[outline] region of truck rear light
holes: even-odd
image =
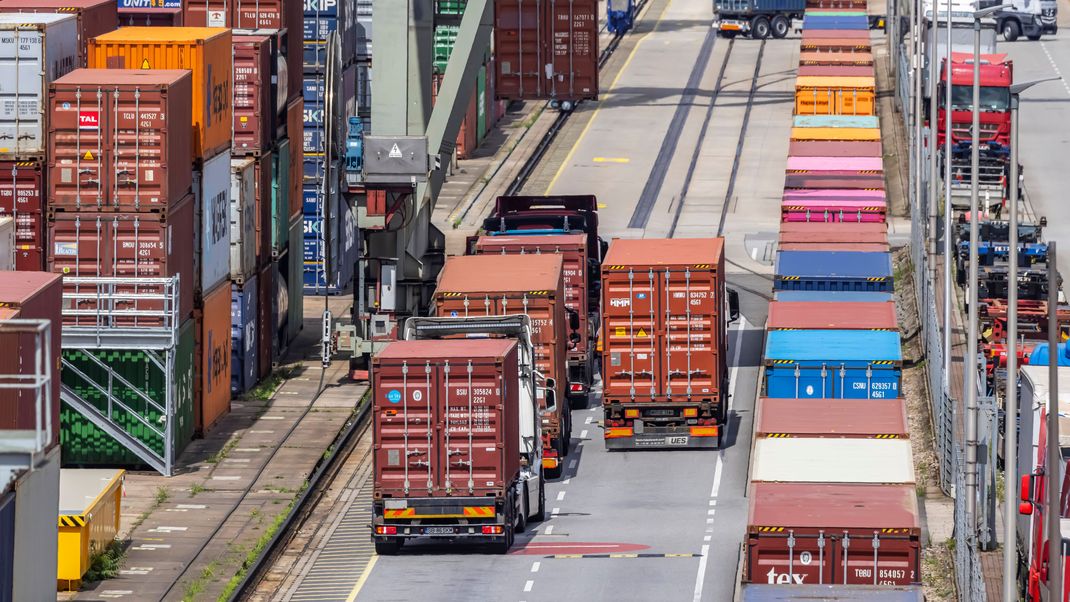
[[[583,391],[583,385],[580,383],[571,383],[570,386],[570,392],[577,393],[579,393]]]
[[[698,417],[698,408],[685,408],[683,411],[683,417]]]
[[[690,428],[690,435],[693,437],[717,437],[720,429],[716,426],[694,426]]]
[[[376,526],[376,534],[381,535],[397,535],[397,528],[393,526]]]
[[[624,414],[625,418],[638,418],[640,413],[638,409],[625,409]]]
[[[503,533],[503,526],[495,525],[482,526],[482,534],[487,535],[497,535]]]
[[[632,437],[634,433],[632,427],[614,427],[605,429],[605,438],[611,438]]]
[[[544,469],[555,469],[559,464],[559,460],[555,457],[544,457],[542,461],[542,465]]]

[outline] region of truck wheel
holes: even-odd
[[[1021,28],[1018,22],[1013,20],[1008,20],[1003,23],[1001,30],[1006,41],[1013,42],[1017,40],[1021,33]]]
[[[530,510],[530,503],[527,491],[527,487],[525,485],[521,506],[520,514],[517,520],[516,532],[521,533],[525,531],[527,527],[528,517]]]
[[[758,16],[751,21],[751,34],[752,38],[761,40],[769,37],[770,33],[770,24],[767,18]]]
[[[395,538],[396,539],[382,540],[376,540],[374,543],[376,554],[382,556],[392,556],[398,554],[403,544],[403,540]]]
[[[771,31],[774,38],[781,39],[785,38],[790,29],[790,23],[788,19],[782,15],[778,15],[771,21]]]

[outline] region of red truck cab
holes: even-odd
[[[982,152],[997,144],[1002,148],[1009,148],[1010,126],[1010,87],[1013,82],[1013,63],[1006,54],[982,54],[980,68],[980,140]],[[964,143],[968,146],[971,140],[973,79],[973,54],[952,52],[951,56],[952,80],[952,143],[956,145]],[[946,92],[940,91],[939,96],[939,109],[937,120],[939,145],[945,145],[945,134]],[[941,89],[946,85],[946,62],[941,68]]]

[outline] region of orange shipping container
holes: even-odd
[[[193,89],[191,101],[194,145],[194,160],[211,157],[230,147],[232,130],[232,37],[229,29],[219,28],[151,27],[125,27],[91,39],[88,54],[89,68],[183,69],[192,70]]]
[[[791,132],[791,141],[880,141],[880,130],[876,128],[848,128],[818,127],[814,128],[792,127]]]
[[[228,280],[204,296],[202,307],[194,312],[199,325],[196,331],[196,347],[197,369],[201,377],[198,383],[199,391],[195,398],[194,409],[195,431],[203,435],[230,411],[231,339],[231,288]]]
[[[795,105],[795,115],[875,115],[875,105],[876,91],[874,77],[829,77],[801,76],[796,79]]]

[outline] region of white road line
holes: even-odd
[[[563,501],[565,497],[566,493],[566,491],[560,491],[557,496],[557,501]]]
[[[697,602],[701,601],[703,587],[708,558],[708,554],[710,545],[705,543],[702,547],[697,577],[696,578],[693,600]]]
[[[534,562],[531,568],[531,572],[533,573],[537,573],[541,567],[541,563],[539,561],[535,561],[537,562]]]
[[[710,496],[712,498],[717,498],[719,489],[721,483],[723,463],[722,455],[718,454],[717,458],[714,475],[713,485],[712,486]]]
[[[582,439],[586,439],[588,435],[588,430],[585,429],[581,431],[580,438]]]
[[[711,541],[712,537],[712,535],[705,535],[703,539],[706,543],[707,542]]]
[[[551,514],[553,515],[557,515],[560,513],[560,509],[559,507],[555,507],[554,509],[553,507]]]
[[[746,328],[747,320],[745,316],[741,316],[737,329],[734,354],[732,366],[730,370],[730,383],[729,385],[732,389],[732,393],[734,394],[737,381],[737,374],[740,361],[742,346],[742,340],[743,334]],[[727,410],[731,411],[733,395],[728,398],[728,405]]]
[[[587,416],[585,420],[585,424],[591,424],[593,419],[593,417],[591,416]]]
[[[551,535],[553,531],[554,527],[553,525],[549,525],[545,527],[544,531],[544,535]]]
[[[567,480],[566,478],[563,482],[564,485],[569,485],[571,480],[569,477]]]
[[[1053,57],[1049,51],[1045,42],[1040,42],[1041,47],[1047,56],[1052,67],[1055,72],[1060,78],[1065,91],[1070,95],[1070,83],[1064,78]]]
[[[534,580],[527,580],[524,586],[524,591],[527,592],[531,592],[534,584]]]

